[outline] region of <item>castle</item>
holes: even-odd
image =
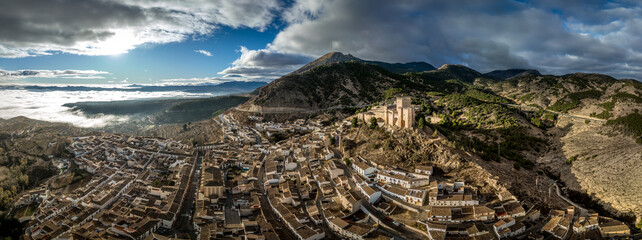
[[[361,113],[356,117],[361,119],[365,122],[369,122],[372,117],[376,118],[378,122],[382,121],[387,126],[393,126],[401,128],[412,128],[415,124],[415,111],[414,106],[411,105],[411,97],[397,97],[395,101],[395,105],[383,106],[378,106],[367,112]]]

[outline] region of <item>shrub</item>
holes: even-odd
[[[374,117],[373,116],[370,120],[370,123],[369,128],[371,129],[375,129],[377,126],[377,119]]]
[[[566,160],[566,164],[571,164],[575,161],[577,160],[577,155],[573,156]]]
[[[520,170],[521,168],[521,164],[518,162],[514,162],[513,167],[515,168],[513,169]]]
[[[530,120],[531,123],[537,127],[540,128],[542,127],[542,124],[540,119],[535,117],[532,117]]]
[[[391,98],[397,94],[403,92],[403,89],[399,88],[392,88],[384,91],[384,100],[387,100]]]
[[[349,158],[346,157],[343,159],[346,165],[349,166],[351,165],[351,162]]]

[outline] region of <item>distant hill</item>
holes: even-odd
[[[475,70],[465,66],[461,65],[445,64],[438,69],[425,73],[426,77],[434,79],[443,80],[454,79],[459,80],[463,82],[467,82],[471,83],[475,81],[476,79],[485,78],[485,76]]]
[[[510,79],[515,77],[528,76],[528,75],[535,76],[539,76],[541,75],[539,71],[532,69],[508,69],[506,70],[495,70],[484,74],[484,76],[497,80],[505,80]]]

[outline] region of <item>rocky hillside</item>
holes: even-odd
[[[533,106],[570,115],[574,117],[559,117],[551,128],[547,128],[544,132],[549,140],[549,151],[534,159],[537,163],[550,167],[570,189],[571,193],[588,200],[592,195],[605,209],[621,213],[633,213],[639,217],[642,216],[642,192],[631,189],[642,189],[642,184],[637,176],[642,175],[642,143],[642,115],[638,114],[642,106],[642,84],[634,80],[618,80],[606,75],[596,74],[575,73],[561,76],[520,76],[504,81],[478,84],[520,104]]]
[[[578,73],[560,76],[542,75],[536,70],[509,70],[495,71],[485,74],[461,65],[445,65],[435,70],[397,74],[380,66],[356,60],[354,56],[332,54],[300,71],[287,75],[261,88],[256,96],[246,103],[242,108],[255,110],[276,109],[319,109],[337,106],[348,106],[372,104],[397,95],[413,96],[413,102],[423,108],[417,117],[427,116],[425,125],[444,137],[443,146],[477,157],[479,166],[501,178],[514,179],[509,183],[524,189],[525,185],[519,183],[520,176],[535,173],[543,179],[557,179],[563,186],[563,191],[574,200],[592,208],[618,215],[633,222],[629,216],[642,216],[642,193],[642,184],[637,176],[642,175],[642,144],[642,97],[642,84],[634,80],[619,80],[606,75]],[[408,156],[385,156],[405,164],[415,163],[422,157],[409,151]],[[384,141],[381,146],[390,145]]]
[[[419,95],[432,89],[442,89],[445,82],[443,80],[452,79],[467,82],[472,82],[479,78],[486,79],[481,73],[466,67],[458,65],[445,65],[438,69],[427,63],[417,62],[402,64],[397,63],[393,64],[375,61],[365,61],[348,54],[334,52],[325,55],[295,71],[276,80],[256,91],[256,96],[241,107],[244,109],[268,112],[272,110],[280,111],[310,109],[320,109],[338,106],[355,106],[369,104],[383,99],[385,90],[401,89],[408,94]]]
[[[380,100],[385,90],[392,88],[415,89],[422,87],[422,83],[406,76],[395,74],[376,65],[353,61],[332,63],[315,67],[298,74],[290,74],[282,77],[259,89],[258,94],[246,103],[246,107],[256,106],[265,109],[273,108],[294,109],[319,109],[337,106],[351,106],[368,104]]]

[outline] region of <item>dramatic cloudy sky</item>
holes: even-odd
[[[395,62],[425,61],[437,66],[448,63],[463,64],[484,72],[496,69],[519,68],[535,68],[545,73],[595,72],[609,74],[619,78],[642,78],[642,7],[637,1],[545,0],[519,1],[461,0],[457,1],[425,0],[392,1],[388,0],[298,0],[293,1],[267,0],[64,0],[0,0],[0,84],[167,83],[188,83],[254,80],[269,81],[331,51],[339,51],[367,59]]]

